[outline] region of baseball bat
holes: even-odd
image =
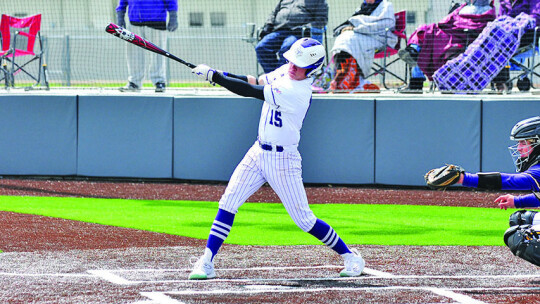
[[[190,68],[195,68],[195,65],[175,56],[164,50],[147,40],[119,26],[113,23],[111,23],[106,27],[105,31],[115,36],[142,48],[164,56],[174,60],[183,64]]]

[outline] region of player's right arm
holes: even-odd
[[[251,75],[238,75],[231,73],[227,72],[219,71],[222,75],[229,77],[235,78],[246,82],[250,84],[255,85],[257,81],[255,77]]]
[[[250,97],[259,99],[264,101],[264,92],[263,94],[264,86],[262,85],[256,85],[234,77],[226,76],[221,73],[217,72],[213,74],[212,81],[222,86],[228,90],[234,93],[244,97]],[[254,83],[254,77],[253,80]]]
[[[264,100],[264,94],[263,92],[264,86],[252,84],[256,78],[252,77],[237,75],[230,73],[217,71],[204,64],[201,64],[192,69],[192,73],[198,77],[213,84],[217,83],[224,87],[230,91],[244,97],[251,97]]]

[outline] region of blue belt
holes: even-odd
[[[260,147],[264,150],[269,151],[273,151],[273,146],[268,144],[264,144],[259,142]],[[276,152],[283,152],[284,150],[283,146],[276,145]]]

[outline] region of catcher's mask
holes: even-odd
[[[321,68],[324,62],[325,56],[325,50],[323,45],[318,41],[314,39],[310,38],[301,38],[294,43],[288,51],[286,51],[283,55],[287,60],[297,66],[308,70],[306,72],[306,77],[311,77],[315,72]]]
[[[517,123],[511,130],[510,139],[519,142],[514,145],[510,146],[509,150],[515,165],[517,172],[523,172],[533,165],[540,161],[540,116],[533,117],[523,120]]]

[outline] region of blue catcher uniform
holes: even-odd
[[[516,208],[535,207],[540,207],[540,196],[538,193],[540,190],[540,116],[536,116],[519,122],[511,129],[510,139],[518,143],[508,148],[515,164],[517,173],[512,174],[495,172],[491,173],[478,173],[476,174],[464,173],[463,186],[497,190],[515,190],[532,191],[532,194],[514,197],[514,205]]]
[[[469,187],[490,189],[511,190],[517,190],[539,192],[540,190],[540,164],[532,166],[523,172],[513,174],[505,173],[493,174],[498,177],[500,175],[500,187],[494,188],[487,184],[479,184],[479,180],[481,180],[482,173],[477,174],[465,173],[464,175],[463,186]],[[516,208],[535,208],[540,207],[540,202],[535,194],[532,193],[527,195],[517,196],[515,197],[514,202]]]
[[[464,173],[463,186],[490,189],[532,191],[532,194],[517,196],[509,195],[501,196],[497,200],[502,209],[511,206],[511,199],[515,208],[540,207],[540,116],[519,121],[511,130],[510,139],[518,142],[517,144],[509,147],[517,172],[513,174],[503,173],[480,173],[474,174]],[[509,222],[510,226],[504,234],[504,241],[513,254],[540,267],[540,217],[537,211],[519,210],[510,215]]]

